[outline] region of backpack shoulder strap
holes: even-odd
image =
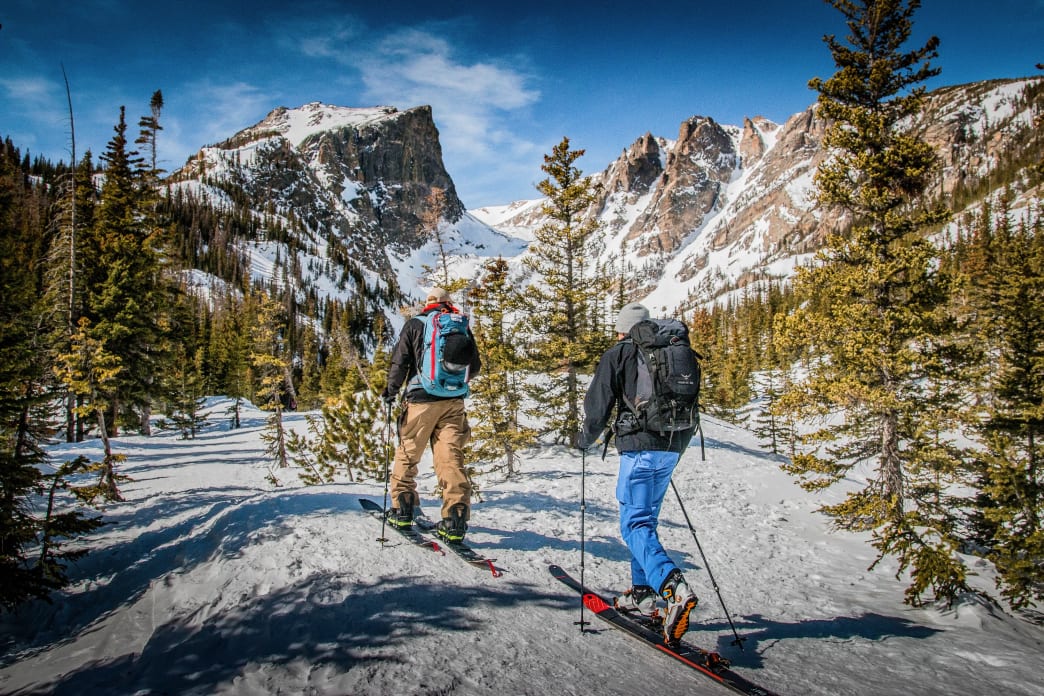
[[[642,353],[642,348],[632,336],[629,335],[619,341],[621,343],[632,344],[634,347],[635,359],[640,363],[644,363],[644,359]],[[637,404],[628,398],[622,384],[621,385],[621,400],[627,408],[637,419],[639,416]]]

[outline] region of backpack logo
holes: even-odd
[[[698,362],[700,356],[691,348],[687,328],[684,323],[675,319],[652,319],[638,322],[629,333],[639,353],[636,397],[633,404],[625,397],[626,404],[634,414],[641,429],[662,435],[697,427],[699,423],[698,400],[702,373]]]
[[[468,316],[457,312],[432,312],[420,318],[424,321],[422,358],[415,378],[428,394],[441,397],[465,397],[469,395],[470,364],[476,349],[469,328]]]

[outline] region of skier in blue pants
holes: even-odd
[[[657,532],[660,509],[679,457],[677,453],[666,451],[630,451],[620,453],[620,467],[616,491],[620,512],[620,527],[622,536],[632,554],[631,567],[632,586],[662,587],[667,577],[677,568],[661,545]]]
[[[631,553],[631,587],[613,600],[617,610],[653,617],[659,617],[658,596],[667,601],[663,621],[664,638],[669,642],[677,641],[688,629],[689,615],[699,601],[686,582],[681,571],[664,550],[657,533],[659,515],[664,497],[681,454],[691,439],[693,430],[662,434],[643,429],[627,403],[634,403],[637,389],[638,348],[627,335],[633,325],[649,318],[648,310],[642,304],[632,303],[622,307],[615,327],[620,340],[601,357],[585,397],[585,420],[577,447],[585,451],[598,441],[611,419],[620,461],[616,492],[619,504],[621,535]]]

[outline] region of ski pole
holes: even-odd
[[[585,569],[585,519],[586,505],[585,490],[586,468],[586,449],[582,449],[582,469],[580,503],[580,531],[581,535],[580,552],[580,584],[581,588],[580,615],[580,620],[573,625],[579,625],[581,633],[585,632],[584,628],[589,622],[585,621],[585,611],[584,596],[586,592],[584,581]]]
[[[392,449],[391,444],[391,403],[385,403],[385,426],[384,431],[385,435],[384,488],[382,507],[383,512],[382,519],[381,537],[376,540],[383,545],[389,540],[385,537],[385,527],[387,519],[387,507],[389,491],[390,467]]]
[[[701,460],[706,462],[705,446],[704,437],[704,433],[702,429],[702,421],[699,421],[696,429],[700,432],[701,446]]]
[[[741,638],[738,634],[731,617],[726,607],[718,585],[712,573],[708,562],[691,521],[683,503],[682,499],[672,479],[671,484],[686,522],[692,534],[714,589],[728,621],[735,638],[730,645],[736,645],[743,651],[743,643],[746,639],[746,637]]]

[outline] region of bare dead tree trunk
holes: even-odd
[[[65,83],[69,112],[71,152],[70,221],[69,244],[68,297],[67,337],[71,337],[75,328],[75,277],[76,255],[76,170],[77,166],[76,155],[76,145],[74,119],[70,88],[64,65],[61,66]],[[76,405],[76,397],[71,390],[66,395],[65,401],[66,421],[66,442],[76,441],[77,426]]]

